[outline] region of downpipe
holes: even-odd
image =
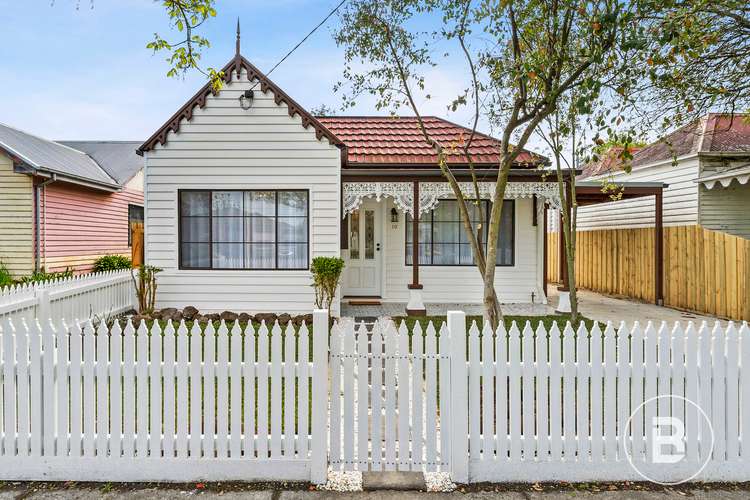
[[[35,234],[34,257],[34,268],[35,272],[40,271],[41,251],[41,229],[40,225],[41,219],[40,212],[41,214],[41,195],[43,188],[57,180],[57,175],[52,172],[51,177],[40,183],[35,186]]]

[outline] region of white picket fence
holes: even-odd
[[[528,323],[522,328],[498,329],[470,327],[468,339],[468,476],[463,474],[463,464],[453,464],[469,481],[541,481],[644,480],[644,476],[663,482],[683,481],[696,473],[695,480],[718,481],[747,481],[750,477],[750,329],[747,324],[710,327],[691,323],[684,325],[606,325],[603,332],[597,324],[589,331],[582,325],[576,332],[567,324],[561,333],[556,323],[548,333],[541,324],[534,331]],[[684,458],[675,464],[660,463],[651,456],[660,439],[654,435],[653,419],[674,418],[684,426]],[[463,315],[458,314],[451,326],[457,331],[466,331]],[[455,423],[451,432],[462,432]]]
[[[448,393],[450,377],[449,337],[444,324],[440,330],[440,350],[436,330],[431,322],[424,333],[417,322],[411,336],[404,323],[397,329],[392,321],[376,324],[370,333],[363,323],[356,330],[353,321],[333,326],[330,338],[331,383],[329,463],[333,469],[386,471],[403,470],[448,471],[451,424]]]
[[[296,334],[290,323],[283,334],[280,326],[240,329],[239,325],[201,328],[196,322],[189,331],[184,323],[151,326],[114,323],[110,329],[102,321],[97,327],[46,323],[41,328],[35,321],[31,328],[5,321],[2,332],[2,362],[0,479],[116,481],[264,480],[310,480],[313,449],[319,449],[317,477],[325,477],[325,422],[310,416],[310,389],[319,415],[324,415],[326,403],[326,372],[316,373],[318,384],[313,386],[309,331],[304,324]],[[317,316],[318,331],[326,335],[327,315]],[[326,357],[324,340],[317,347],[317,356]]]
[[[7,318],[17,322],[21,319],[31,322],[36,318],[54,318],[69,321],[116,315],[135,308],[137,304],[130,270],[120,270],[100,273],[80,275],[62,279],[0,288],[0,323]]]
[[[326,311],[315,311],[313,328],[225,325],[152,325],[87,325],[4,321],[0,335],[0,480],[39,479],[118,481],[254,480],[261,479],[325,481],[327,467],[342,470],[447,470],[455,481],[642,480],[637,470],[661,481],[683,480],[697,472],[695,480],[750,480],[750,328],[746,325],[607,325],[602,329],[532,326],[493,329],[467,325],[464,313],[450,312],[447,324],[396,328],[392,322],[379,322],[370,330],[345,321],[329,330]],[[650,423],[664,416],[685,422],[684,459],[672,465],[654,462],[652,452],[658,440]],[[694,401],[707,414],[710,427],[695,407],[678,397]],[[666,404],[652,399],[669,394],[679,396]]]

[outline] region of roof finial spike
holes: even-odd
[[[240,21],[238,16],[237,20],[236,39],[236,54],[239,55],[240,53]]]

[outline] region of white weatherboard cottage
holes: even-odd
[[[145,158],[145,261],[164,270],[159,276],[158,307],[195,306],[204,311],[233,311],[308,313],[314,305],[309,266],[314,256],[341,256],[346,262],[341,290],[344,301],[351,297],[406,303],[410,314],[424,314],[424,303],[447,302],[482,303],[482,282],[463,231],[451,190],[439,172],[434,154],[423,140],[414,117],[313,117],[238,53],[224,68],[225,86],[215,95],[207,84],[138,150]],[[538,168],[547,159],[522,150],[510,176],[499,243],[497,281],[500,300],[507,303],[545,302],[544,211],[548,205],[559,206],[556,184],[544,181]],[[495,180],[500,142],[478,133],[471,144],[471,155],[480,179]],[[457,143],[467,139],[471,131],[437,117],[424,117],[425,124],[440,140]],[[472,193],[466,158],[456,152],[450,159],[467,193]],[[481,182],[482,201],[472,218],[487,217],[495,183]],[[416,247],[418,266],[412,266]],[[418,212],[418,225],[411,217]]]

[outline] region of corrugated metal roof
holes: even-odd
[[[58,141],[59,143],[83,152],[87,154],[96,161],[101,168],[120,185],[124,185],[143,168],[144,158],[135,153],[141,142],[129,141]]]
[[[0,146],[33,168],[56,173],[112,187],[118,187],[117,181],[106,172],[87,154],[64,145],[28,133],[0,123]]]

